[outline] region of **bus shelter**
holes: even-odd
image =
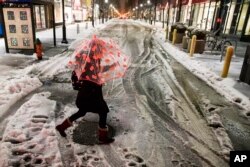
[[[2,15],[5,44],[6,51],[8,54],[10,49],[27,50],[33,50],[35,53],[35,42],[36,38],[37,22],[38,18],[36,18],[37,14],[36,7],[40,5],[44,6],[46,10],[43,10],[47,17],[43,19],[44,21],[40,24],[49,24],[53,29],[53,34],[54,46],[56,46],[55,20],[54,11],[54,1],[52,0],[0,0],[0,11]]]

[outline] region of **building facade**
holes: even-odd
[[[80,22],[86,20],[90,16],[91,12],[91,0],[64,0],[65,18],[66,23],[69,24],[76,22]],[[54,0],[55,6],[55,12],[56,24],[62,24],[62,0]]]
[[[176,22],[181,22],[186,24],[190,26],[194,26],[208,31],[215,31],[219,29],[221,34],[222,34],[239,38],[242,41],[250,42],[250,0],[191,0],[168,0],[167,4],[169,4],[167,10],[169,10],[169,18],[168,15],[170,25]]]

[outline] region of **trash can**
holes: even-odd
[[[250,85],[250,45],[248,46],[247,47],[246,52],[243,64],[241,71],[240,77],[240,81],[244,82]]]

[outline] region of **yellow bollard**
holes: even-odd
[[[192,37],[190,49],[190,57],[192,57],[194,53],[196,45],[196,41],[197,37],[198,36],[194,35]]]
[[[165,33],[166,31],[165,41],[169,40],[168,39],[168,28],[166,28]]]
[[[231,59],[233,55],[234,50],[232,46],[228,46],[226,52],[224,64],[223,69],[221,75],[222,78],[226,78],[228,74],[229,69],[231,61]]]
[[[174,45],[176,40],[177,34],[177,29],[174,29],[173,33],[172,44]]]

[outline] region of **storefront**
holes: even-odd
[[[80,0],[72,0],[73,15],[73,21],[75,22],[79,22],[83,20],[83,14],[81,2]]]
[[[62,24],[63,21],[62,16],[62,0],[55,0],[54,4],[55,8],[55,12],[54,10],[55,16],[55,21],[56,25]]]
[[[233,35],[241,38],[241,40],[246,41],[250,41],[250,17],[249,19],[250,11],[250,0],[226,0],[222,5],[222,19],[226,21],[222,23],[223,29],[223,33],[229,35]]]
[[[215,0],[192,0],[190,13],[190,18],[189,25],[196,26],[194,27],[200,28],[205,30],[210,31],[215,23],[215,21],[214,17],[215,17],[218,10],[219,4],[219,2],[215,2]]]
[[[44,29],[48,28],[46,27],[45,14],[45,6],[43,5],[34,5],[33,9],[34,13],[35,21],[35,26],[37,30]]]

